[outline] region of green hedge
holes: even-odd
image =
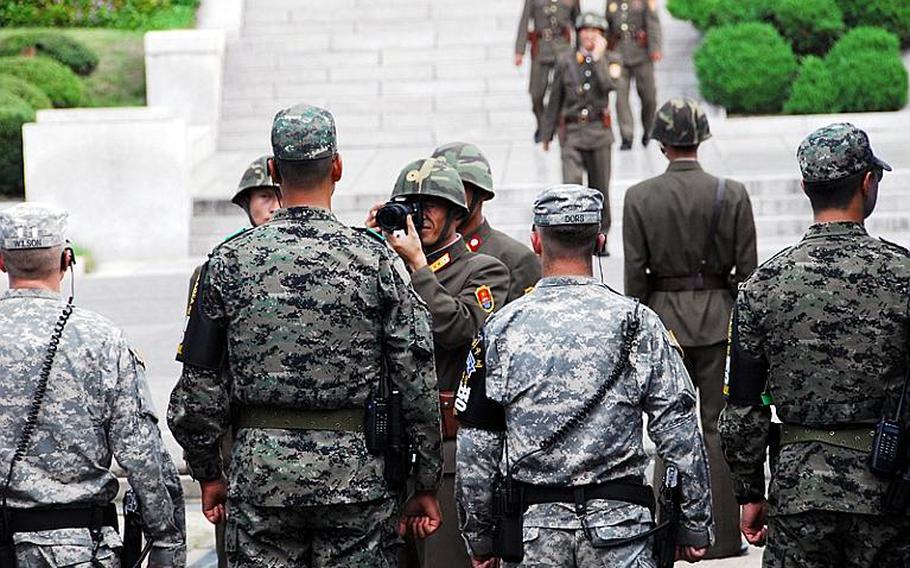
[[[789,39],[795,52],[802,54],[824,55],[844,32],[845,28],[842,14],[835,0],[776,0],[772,17],[776,26],[785,38]]]
[[[8,91],[22,99],[32,108],[35,110],[47,109],[52,107],[52,103],[50,99],[39,87],[20,78],[12,75],[0,75],[0,91]]]
[[[846,33],[832,48],[826,56],[830,59],[847,57],[852,53],[860,51],[875,51],[900,55],[900,41],[896,35],[884,29],[876,27],[865,26],[855,28]]]
[[[866,26],[875,26],[882,27],[896,34],[900,39],[902,45],[910,47],[910,1],[906,0],[838,0],[846,22],[849,27]]]
[[[790,86],[798,71],[797,61],[791,47],[770,24],[751,22],[712,29],[705,37],[695,55],[696,70],[702,95],[710,102],[724,106],[728,111],[736,113],[772,113],[780,111],[788,97]]]
[[[35,31],[19,33],[0,39],[0,56],[6,56],[19,55],[32,49],[65,65],[77,74],[85,76],[91,74],[98,65],[99,59],[95,53],[77,41],[59,32]]]
[[[5,0],[0,6],[0,27],[110,27],[122,29],[165,29],[177,27],[191,27],[195,20],[195,11],[201,0]]]
[[[690,21],[699,29],[705,31],[714,27],[763,19],[768,14],[769,2],[765,0],[667,0],[667,9],[676,18]]]
[[[46,93],[55,107],[72,107],[79,106],[83,99],[84,87],[78,76],[65,66],[53,60],[42,57],[31,57],[17,56],[15,57],[0,57],[0,74],[6,74],[15,76],[34,84]]]
[[[0,90],[0,148],[4,148],[0,155],[0,195],[9,196],[21,196],[24,192],[21,127],[24,123],[33,121],[35,117],[35,112],[27,102],[9,91]]]
[[[791,89],[791,94],[784,106],[784,112],[790,114],[834,113],[839,111],[838,97],[833,76],[828,66],[824,60],[815,56],[807,56],[803,61],[799,74]]]

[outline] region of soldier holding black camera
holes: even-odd
[[[425,301],[431,313],[436,365],[444,425],[444,479],[439,495],[444,521],[438,534],[427,539],[422,563],[436,567],[470,565],[457,529],[454,501],[454,480],[455,424],[452,405],[454,401],[453,391],[461,377],[471,342],[491,313],[505,303],[509,290],[510,278],[507,268],[499,261],[489,256],[470,252],[456,229],[460,220],[468,213],[463,185],[458,172],[442,159],[428,158],[415,161],[405,167],[400,174],[392,194],[392,203],[375,205],[366,223],[369,227],[382,229],[392,247],[404,261],[411,273],[411,282],[418,295]]]

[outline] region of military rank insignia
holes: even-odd
[[[451,262],[451,256],[449,253],[445,253],[445,254],[435,261],[430,265],[430,269],[433,273],[437,272],[446,266]]]
[[[481,285],[475,291],[475,296],[481,308],[488,313],[492,312],[495,306],[495,301],[490,287],[486,285]]]

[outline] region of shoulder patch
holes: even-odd
[[[879,237],[879,240],[889,248],[899,252],[905,255],[910,256],[910,250],[896,243],[887,240],[883,238]]]
[[[492,292],[489,286],[483,285],[475,289],[475,296],[480,306],[485,312],[490,313],[495,309],[495,300]]]

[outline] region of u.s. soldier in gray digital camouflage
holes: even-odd
[[[563,183],[581,185],[587,175],[587,185],[600,191],[605,199],[600,230],[606,235],[611,225],[609,186],[611,170],[611,150],[614,139],[611,127],[611,117],[609,107],[609,92],[615,89],[615,81],[620,77],[621,67],[607,51],[607,42],[604,36],[607,28],[606,20],[598,14],[584,13],[575,21],[578,37],[578,50],[561,56],[557,62],[552,89],[547,103],[541,135],[544,150],[548,150],[550,142],[558,133],[561,150]],[[599,254],[609,254],[605,246]]]
[[[735,307],[731,337],[727,404],[720,418],[720,434],[742,512],[742,532],[753,545],[767,541],[763,561],[764,567],[885,567],[910,565],[910,519],[906,512],[887,514],[883,506],[890,479],[874,475],[868,466],[875,425],[884,417],[908,423],[906,403],[901,416],[895,416],[908,365],[910,330],[910,251],[868,234],[863,223],[875,207],[883,172],[892,169],[874,155],[866,132],[842,122],[818,129],[802,141],[797,152],[805,192],[811,203],[815,220],[801,241],[762,264],[740,288]],[[764,463],[770,439],[774,439],[770,404],[782,423],[772,459],[771,481],[766,501]]]
[[[662,60],[662,34],[656,0],[606,0],[606,17],[609,23],[607,34],[611,50],[618,51],[622,61],[622,75],[618,82],[616,102],[617,117],[621,135],[621,150],[631,150],[634,136],[634,123],[630,101],[631,81],[635,81],[637,92],[641,103],[642,143],[645,147],[648,143],[657,106],[654,64]]]
[[[524,566],[592,567],[597,566],[623,567],[654,566],[650,537],[612,547],[609,541],[642,534],[653,526],[645,475],[649,460],[643,448],[643,413],[649,414],[648,431],[661,458],[679,469],[682,495],[677,555],[695,561],[712,541],[713,526],[707,461],[695,410],[695,394],[681,358],[656,314],[632,299],[619,295],[592,277],[592,256],[606,239],[598,233],[603,198],[596,190],[567,184],[548,189],[535,200],[532,242],[543,263],[543,277],[532,293],[509,304],[489,319],[469,358],[457,399],[459,421],[456,487],[462,532],[477,568],[495,566],[492,488],[495,480],[506,478],[527,507],[523,515]],[[564,427],[569,429],[552,445],[545,440]],[[610,490],[623,493],[624,498],[604,498]]]
[[[397,565],[396,513],[399,505],[383,478],[383,459],[367,452],[363,421],[365,400],[377,386],[384,368],[402,396],[402,414],[418,460],[411,479],[415,492],[403,506],[397,532],[433,533],[440,521],[435,494],[441,471],[439,415],[429,315],[393,265],[394,256],[376,235],[342,225],[331,212],[331,198],[342,171],[332,114],[304,103],[278,112],[273,123],[271,176],[281,187],[284,207],[270,221],[220,246],[210,258],[197,305],[214,330],[183,344],[184,373],[171,395],[168,421],[202,487],[203,510],[212,522],[223,519],[225,484],[219,452],[220,438],[231,424],[236,432],[227,496],[227,550],[230,566],[384,567]]]
[[[625,293],[639,299],[658,313],[666,327],[675,334],[684,351],[684,362],[691,378],[698,389],[700,418],[710,463],[717,539],[706,557],[728,557],[744,552],[739,528],[739,510],[717,432],[717,421],[724,404],[722,392],[729,322],[737,285],[748,277],[757,264],[756,235],[751,203],[745,187],[739,182],[712,176],[703,170],[698,160],[699,145],[711,136],[707,117],[693,99],[674,98],[663,105],[658,113],[652,135],[671,164],[663,174],[636,184],[626,191],[623,209],[623,233]]]
[[[537,257],[530,248],[491,226],[483,214],[484,203],[494,198],[492,171],[489,162],[477,146],[469,143],[455,142],[438,147],[434,152],[433,157],[442,157],[457,171],[463,183],[469,212],[468,216],[460,223],[458,230],[470,251],[483,253],[500,260],[509,270],[510,281],[509,294],[506,302],[511,301],[529,292],[540,277],[540,264]]]
[[[444,519],[448,519],[437,534],[429,538],[417,548],[424,567],[441,568],[470,566],[455,523],[454,483],[455,425],[453,410],[454,392],[464,370],[464,362],[472,341],[489,315],[506,303],[510,282],[507,268],[493,257],[470,251],[455,228],[468,212],[464,188],[457,171],[443,159],[427,158],[410,163],[401,170],[391,196],[421,205],[422,227],[416,232],[414,220],[408,216],[408,230],[405,235],[387,234],[388,242],[404,261],[411,274],[411,284],[428,307],[431,315],[441,407],[443,411],[444,475],[439,494]],[[379,204],[373,208],[367,221],[368,226],[375,226]]]
[[[515,66],[521,66],[527,49],[530,43],[531,66],[529,88],[537,128],[534,135],[535,144],[540,142],[540,137],[545,97],[549,89],[552,73],[556,62],[560,55],[572,51],[572,34],[574,22],[580,11],[579,0],[525,0],[523,9],[519,22],[515,46]]]
[[[0,510],[0,546],[14,544],[15,564],[21,568],[88,567],[118,567],[121,544],[114,501],[120,485],[110,466],[116,458],[140,502],[146,538],[154,542],[149,559],[152,566],[183,566],[185,562],[184,504],[177,471],[164,448],[145,378],[143,363],[117,326],[94,312],[61,303],[60,284],[74,254],[66,242],[67,212],[50,206],[27,202],[0,212],[0,269],[9,276],[9,290],[0,297],[0,467],[2,499]],[[46,363],[53,334],[59,340],[43,386],[41,369]],[[0,557],[3,567],[12,564],[12,558]],[[70,313],[58,334],[64,310]]]
[[[271,179],[268,172],[269,155],[264,155],[252,162],[245,171],[231,199],[232,203],[244,210],[253,228],[268,222],[272,216],[280,207],[280,189]],[[221,522],[216,525],[216,550],[219,568],[227,568],[227,555],[225,549],[225,522]],[[200,265],[194,271],[190,280],[186,313],[189,318],[193,302],[194,293],[198,293],[201,285],[201,278],[205,265]],[[233,432],[229,430],[222,439],[222,458],[225,471],[229,469],[231,452],[233,444]],[[244,228],[226,238],[225,242],[243,234],[248,229]],[[178,361],[183,358],[178,352]]]

